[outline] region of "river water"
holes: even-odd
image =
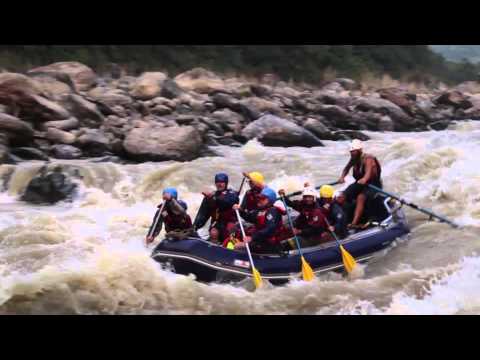
[[[35,161],[12,165],[0,165],[0,276],[0,314],[480,314],[480,194],[480,172],[477,161],[480,156],[480,123],[462,122],[443,132],[405,133],[366,133],[373,138],[366,143],[366,151],[376,155],[382,163],[385,189],[450,218],[463,226],[459,231],[444,224],[428,222],[425,215],[406,208],[413,234],[379,255],[363,269],[361,277],[345,278],[338,274],[328,274],[308,283],[296,279],[282,287],[267,286],[257,291],[252,291],[250,282],[238,285],[197,283],[192,276],[175,275],[148,257],[153,247],[145,248],[144,239],[164,187],[176,186],[193,219],[202,198],[199,192],[213,189],[213,175],[220,171],[230,173],[232,187],[239,187],[242,171],[262,171],[272,189],[300,190],[306,180],[318,185],[336,180],[348,159],[348,142],[324,142],[325,146],[311,149],[264,147],[254,140],[240,148],[218,147],[224,157],[201,158],[187,163],[166,162],[125,165],[84,161],[53,161],[51,166],[61,164],[66,171],[80,173],[78,194],[73,202],[65,202],[52,206],[32,206],[17,200],[27,184],[44,163]]]

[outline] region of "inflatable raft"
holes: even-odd
[[[186,275],[194,274],[197,280],[203,282],[215,282],[225,278],[231,280],[252,276],[249,260],[246,252],[226,249],[199,237],[189,237],[179,241],[166,237],[152,252],[152,258],[161,263],[167,263],[177,273]],[[390,246],[394,241],[407,235],[410,231],[401,206],[389,198],[382,198],[382,203],[386,210],[387,217],[367,229],[350,235],[340,242],[349,253],[359,262],[366,262],[376,253]],[[301,261],[298,249],[278,254],[252,254],[256,269],[261,273],[262,278],[267,279],[274,283],[282,283],[299,276],[301,269]],[[304,256],[316,274],[343,269],[343,265],[340,251],[337,243],[333,241],[313,247],[303,249]]]

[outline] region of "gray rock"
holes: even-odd
[[[133,99],[122,91],[117,89],[113,89],[97,87],[89,91],[88,95],[95,100],[113,109],[116,106],[121,106],[128,107],[133,103]]]
[[[309,147],[318,146],[323,146],[319,139],[310,132],[287,120],[273,115],[265,115],[253,122],[243,129],[242,135],[249,139],[257,138],[264,146],[284,146],[282,147],[299,146]]]
[[[177,85],[184,90],[198,92],[196,93],[209,94],[218,91],[227,92],[226,86],[223,80],[214,73],[205,69],[201,68],[194,68],[175,77],[175,81]]]
[[[191,126],[169,127],[165,128],[151,123],[148,127],[142,128],[137,128],[130,131],[124,142],[125,151],[128,157],[135,160],[144,161],[164,161],[168,160],[183,161],[193,160],[199,156],[202,146],[202,141],[201,137],[195,128]]]
[[[82,157],[82,152],[79,148],[69,145],[53,145],[51,148],[51,156],[58,159],[64,159],[68,160],[73,159],[78,159]]]
[[[40,150],[34,148],[26,147],[20,147],[16,148],[12,148],[10,153],[21,158],[25,160],[38,160],[49,161],[49,157],[43,152]]]
[[[78,62],[59,62],[50,65],[33,69],[28,72],[28,74],[53,74],[51,75],[59,74],[63,74],[68,75],[73,82],[77,91],[86,91],[95,86],[97,82],[97,77],[95,73],[92,69],[85,65]]]
[[[54,128],[66,131],[76,129],[78,128],[80,124],[78,120],[74,117],[72,117],[65,120],[52,121],[46,122],[43,125],[45,129],[52,128]]]
[[[99,127],[104,120],[104,116],[100,112],[97,106],[93,103],[86,100],[79,95],[71,94],[63,99],[66,108],[79,120],[81,125],[88,127]]]
[[[50,142],[54,143],[67,144],[71,144],[75,143],[77,137],[73,134],[56,128],[48,128],[47,132],[46,137]]]
[[[136,80],[131,89],[130,94],[133,98],[141,100],[149,100],[155,98],[161,94],[162,87],[167,77],[164,73],[160,72],[145,72]]]
[[[360,129],[358,118],[355,113],[349,111],[339,106],[335,105],[320,105],[315,108],[315,113],[322,115],[324,117],[337,128],[346,129]]]
[[[59,171],[55,171],[49,172],[41,171],[41,173],[32,179],[27,186],[25,191],[21,198],[22,201],[35,204],[54,204],[63,200],[71,200],[76,192],[77,185],[68,179],[66,175]]]
[[[170,114],[172,113],[172,109],[171,108],[164,105],[156,105],[155,107],[150,110],[152,114],[161,116]]]
[[[85,133],[79,136],[76,141],[75,145],[82,149],[83,153],[89,156],[93,156],[93,157],[106,155],[110,151],[109,140],[105,134],[102,131],[98,130],[85,129]]]
[[[446,120],[442,120],[434,122],[430,124],[429,123],[429,128],[430,128],[436,131],[439,131],[447,129],[451,122],[452,121]]]
[[[305,129],[306,129],[313,133],[314,135],[320,139],[327,140],[332,140],[332,134],[330,130],[320,121],[316,119],[310,118],[303,124],[303,125]]]
[[[350,130],[341,130],[339,131],[335,131],[333,134],[335,138],[335,140],[349,140],[358,139],[362,141],[366,141],[370,139],[370,137],[358,131]]]
[[[225,109],[221,110],[218,110],[211,114],[212,118],[216,120],[220,126],[222,126],[225,131],[230,131],[237,135],[241,134],[242,128],[242,124],[244,123],[244,119],[241,115],[234,112],[229,109]]]
[[[173,99],[179,97],[183,92],[183,91],[174,80],[170,79],[166,79],[163,84],[161,90],[160,95],[168,99]]]

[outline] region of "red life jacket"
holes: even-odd
[[[188,214],[184,215],[177,215],[172,212],[166,207],[163,211],[161,215],[164,223],[166,232],[169,232],[175,230],[184,230],[192,228],[192,222],[190,217]]]
[[[285,238],[281,235],[286,231],[281,220],[277,226],[274,233],[271,237],[266,240],[273,245],[277,244]],[[261,230],[266,227],[266,219],[267,213],[272,207],[264,209],[258,211],[256,220],[255,229],[256,231]],[[282,208],[275,206],[273,207],[279,211],[280,215],[286,215],[286,211]]]
[[[261,188],[260,190],[256,189],[249,189],[245,194],[246,203],[245,208],[244,210],[248,211],[257,210],[257,205],[260,198],[261,192]]]
[[[210,212],[212,220],[211,223],[220,223],[225,224],[233,222],[235,223],[237,220],[235,211],[232,208],[224,210],[220,210],[217,205],[215,200],[213,197],[208,199],[209,203]],[[222,193],[219,194],[215,196],[222,196]]]

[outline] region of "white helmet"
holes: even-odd
[[[310,187],[306,187],[308,188],[305,188],[302,194],[302,196],[313,196],[316,200],[317,193],[318,192],[314,189]]]
[[[355,139],[351,142],[350,147],[350,151],[358,150],[362,150],[363,148],[363,144],[361,140]]]

